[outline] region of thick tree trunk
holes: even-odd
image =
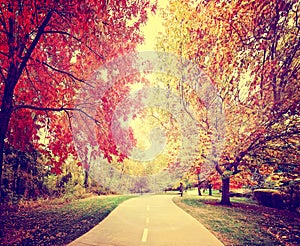
[[[25,67],[41,37],[44,33],[46,27],[50,21],[55,10],[50,10],[45,17],[43,21],[39,27],[34,39],[31,43],[23,57],[22,54],[17,54],[15,47],[15,40],[17,28],[15,28],[14,23],[13,17],[9,17],[9,31],[8,36],[9,50],[9,54],[8,58],[11,59],[10,65],[8,68],[7,76],[4,82],[4,91],[3,95],[1,99],[2,101],[0,113],[0,203],[2,200],[2,172],[3,168],[5,140],[7,133],[10,120],[13,109],[13,99],[14,91],[15,87],[21,76]],[[15,54],[23,58],[20,63],[14,59]],[[12,8],[8,10],[12,13]]]
[[[220,167],[218,163],[219,162],[215,162],[215,167],[217,172],[221,175],[222,179],[222,194],[221,203],[222,205],[226,205],[231,206],[230,197],[230,177],[225,177],[227,178],[222,177],[224,173],[224,172]]]
[[[2,201],[2,173],[3,165],[4,149],[4,138],[0,136],[1,137],[0,142],[0,204]]]
[[[4,91],[4,95],[3,95],[1,108],[0,113],[0,202],[2,202],[2,173],[4,160],[5,140],[8,128],[8,127],[12,112],[13,92],[13,88],[8,88],[6,87]]]
[[[10,122],[11,113],[8,111],[3,110],[4,107],[1,107],[0,116],[0,156],[0,202],[2,202],[2,173],[3,169],[4,157],[5,143],[6,133],[8,128],[9,120]]]
[[[222,179],[222,196],[221,203],[222,205],[226,205],[230,206],[232,205],[230,201],[230,178],[228,177],[229,178]]]

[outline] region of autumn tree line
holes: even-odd
[[[0,8],[0,96],[0,166],[1,200],[9,201],[23,197],[28,198],[85,192],[87,186],[96,186],[88,175],[88,166],[79,160],[73,142],[71,119],[76,112],[88,118],[95,117],[86,113],[87,105],[75,103],[77,92],[84,86],[89,86],[89,79],[98,67],[119,56],[133,51],[144,40],[140,28],[147,20],[148,15],[156,12],[156,4],[149,1],[84,1],[78,0],[42,1],[21,0],[17,1],[1,1]],[[210,79],[218,92],[226,119],[222,153],[210,160],[215,168],[209,178],[215,184],[219,183],[222,191],[222,204],[230,205],[230,187],[236,184],[249,187],[282,189],[291,201],[299,198],[299,127],[300,121],[299,112],[300,25],[299,21],[300,9],[299,2],[295,0],[233,0],[195,1],[170,1],[163,13],[165,31],[157,37],[156,50],[174,54],[194,62]],[[101,102],[103,106],[94,120],[98,135],[98,142],[106,160],[122,163],[127,157],[113,141],[109,123],[113,110],[123,97],[130,93],[130,77],[122,81]],[[201,100],[196,100],[193,89],[171,79],[164,79],[163,84],[182,97],[182,103],[188,101],[199,113],[196,119],[202,130],[202,139],[210,139],[211,133],[218,130],[215,125],[208,122],[205,106]],[[200,156],[191,168],[186,170],[186,176],[198,175],[208,157],[205,153],[213,146],[196,146]]]
[[[165,20],[166,34],[162,34],[157,46],[160,51],[173,52],[196,62],[211,79],[215,84],[222,102],[226,120],[225,146],[220,158],[213,161],[217,173],[222,182],[222,204],[230,204],[230,183],[247,183],[251,187],[264,188],[268,187],[286,189],[293,199],[299,199],[299,67],[299,47],[300,43],[299,2],[295,1],[238,1],[201,1],[196,3],[191,1],[171,1]],[[190,96],[192,91],[179,85],[177,88],[185,98]],[[208,130],[217,130],[212,124],[208,125],[205,115],[200,122]],[[201,170],[201,160],[199,165],[194,167]]]

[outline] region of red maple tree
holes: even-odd
[[[76,94],[83,85],[88,85],[88,80],[97,68],[105,62],[133,49],[143,40],[138,27],[147,20],[147,9],[155,10],[155,5],[151,5],[149,0],[138,1],[139,3],[130,3],[126,1],[90,1],[85,0],[35,1],[31,0],[7,1],[2,0],[0,4],[0,105],[0,184],[2,174],[3,152],[6,145],[12,145],[17,148],[26,150],[35,144],[34,148],[41,147],[38,131],[42,128],[48,132],[48,150],[42,146],[41,150],[61,158],[51,160],[54,172],[59,172],[60,164],[71,154],[76,155],[69,126],[69,120],[76,109],[84,114],[84,110],[74,103]]]

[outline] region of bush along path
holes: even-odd
[[[67,203],[49,202],[43,202],[35,206],[31,204],[33,206],[19,207],[0,207],[0,224],[4,226],[0,226],[0,245],[64,245],[72,241],[87,232],[101,221],[115,208],[121,203],[126,200],[134,196],[97,196]]]

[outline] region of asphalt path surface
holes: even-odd
[[[213,246],[224,245],[200,223],[173,203],[171,195],[147,195],[127,200],[120,205],[105,219],[91,230],[68,245],[73,246],[101,245],[105,246],[134,246],[138,245],[167,246]]]

